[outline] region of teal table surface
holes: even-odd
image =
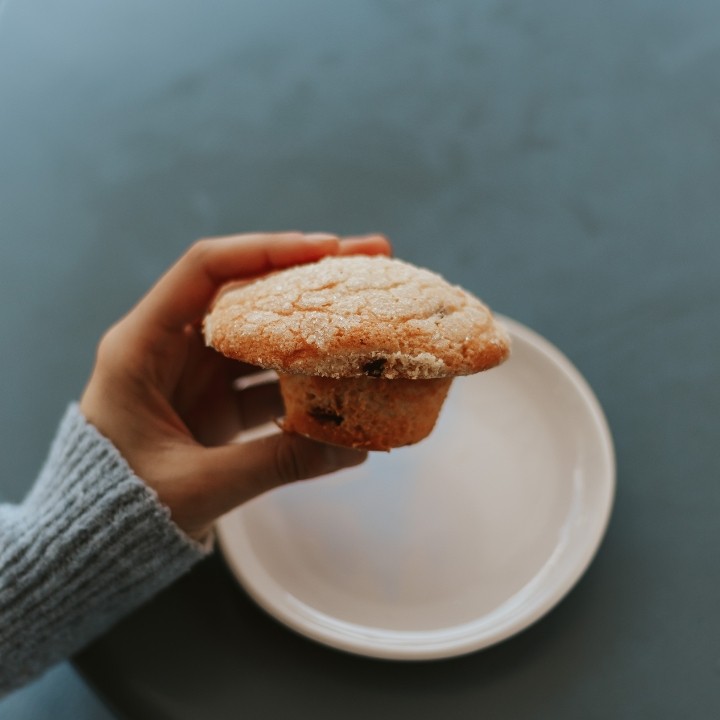
[[[717,717],[720,712],[720,461],[720,5],[709,0],[574,2],[570,0],[314,0],[8,1],[0,5],[0,357],[2,371],[0,501],[17,502],[32,484],[66,404],[80,395],[100,336],[197,237],[255,230],[294,229],[357,233],[379,230],[391,237],[397,256],[434,269],[484,298],[492,307],[543,334],[569,357],[593,387],[607,415],[617,453],[617,495],[608,533],[587,574],[549,615],[511,640],[458,659],[398,664],[343,654],[300,637],[265,615],[241,590],[216,554],[70,661],[0,702],[0,718],[171,718],[525,718],[634,720]]]

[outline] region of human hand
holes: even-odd
[[[95,366],[79,405],[86,419],[115,444],[135,473],[154,489],[178,526],[193,537],[201,537],[221,514],[270,489],[295,480],[314,477],[361,463],[367,453],[328,445],[284,432],[246,442],[231,442],[240,431],[282,415],[282,404],[276,383],[255,385],[239,391],[235,386],[237,379],[259,369],[226,358],[204,344],[199,324],[219,287],[227,281],[260,275],[272,270],[314,261],[331,254],[390,254],[389,242],[379,235],[341,240],[337,236],[284,233],[229,236],[198,241],[180,258],[128,314],[108,330],[99,344]]]

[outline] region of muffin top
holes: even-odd
[[[488,306],[460,287],[451,285],[435,273],[386,256],[330,256],[315,263],[293,267],[247,282],[230,284],[222,288],[204,322],[205,342],[228,357],[281,372],[341,378],[361,376],[424,379],[471,374],[499,365],[509,354],[509,339],[503,328],[496,323]]]

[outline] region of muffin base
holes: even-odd
[[[387,379],[363,377],[337,379],[317,376],[280,374],[279,378],[286,414],[281,426],[286,432],[294,432],[325,442],[370,450],[387,450],[419,442],[432,432],[453,378],[421,379]]]

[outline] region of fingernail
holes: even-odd
[[[386,236],[380,233],[358,236],[352,236],[343,238],[342,243],[346,250],[355,246],[362,248],[368,248],[372,247],[372,250],[376,252],[385,252],[392,253],[392,248],[390,242]]]

